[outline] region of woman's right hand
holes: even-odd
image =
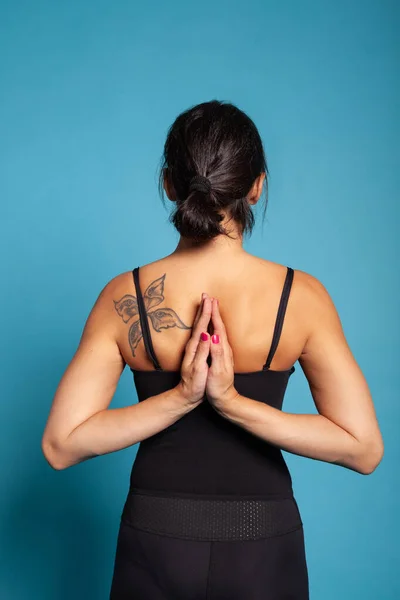
[[[205,293],[203,293],[201,302],[197,311],[192,329],[192,334],[185,347],[185,352],[181,368],[181,380],[177,387],[182,396],[191,404],[196,404],[200,403],[204,396],[208,372],[208,365],[207,360],[210,349],[210,335],[206,332],[211,318],[212,308],[212,299]]]

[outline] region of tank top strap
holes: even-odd
[[[144,301],[140,286],[139,275],[139,266],[132,270],[136,293],[139,316],[145,349],[156,370],[162,370],[154,350],[151,337],[149,324]]]
[[[285,315],[292,284],[294,274],[294,270],[290,267],[287,267],[287,272],[282,292],[276,320],[274,330],[273,337],[270,350],[265,364],[263,370],[270,368],[270,365],[279,343]]]

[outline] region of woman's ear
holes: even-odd
[[[247,197],[249,204],[254,205],[257,203],[262,193],[263,186],[265,179],[266,174],[263,172],[258,176],[254,182],[250,191],[247,196]]]
[[[166,194],[169,199],[169,200],[174,201],[176,200],[176,196],[175,191],[171,182],[169,181],[167,169],[164,169],[163,176],[163,186]]]

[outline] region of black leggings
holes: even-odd
[[[309,585],[305,551],[303,525],[288,533],[257,540],[223,541],[208,541],[190,540],[147,532],[136,528],[121,520],[117,544],[110,600],[309,600]]]

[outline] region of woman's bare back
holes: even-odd
[[[269,352],[280,299],[287,271],[286,266],[262,259],[241,251],[235,258],[219,259],[212,261],[212,257],[200,257],[171,255],[144,266],[139,266],[140,286],[143,296],[148,288],[151,295],[157,287],[157,294],[162,293],[155,302],[151,302],[148,310],[150,331],[155,351],[163,370],[179,370],[183,356],[185,345],[190,337],[192,324],[203,292],[218,298],[220,307],[234,355],[235,372],[245,372],[261,370]],[[139,318],[137,314],[130,318],[126,310],[130,303],[137,301],[132,271],[120,275],[115,282],[113,301],[116,317],[119,321],[117,337],[119,348],[126,363],[134,369],[149,370],[154,368],[145,351],[143,341],[129,335],[132,326]],[[300,356],[307,337],[307,318],[299,312],[304,303],[300,301],[305,273],[296,270],[288,303],[280,341],[270,367],[273,370],[288,370]]]

